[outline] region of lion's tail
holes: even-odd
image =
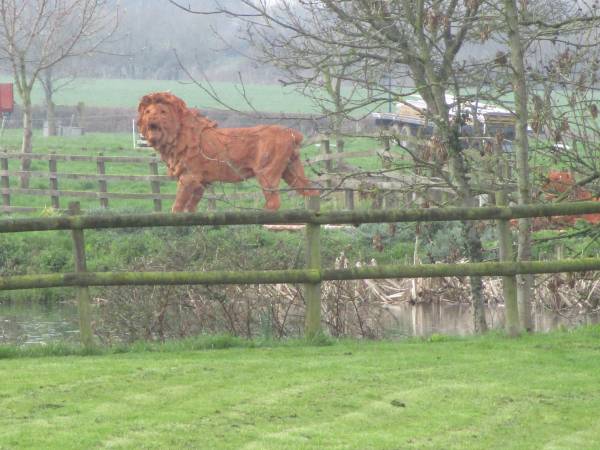
[[[282,175],[282,177],[287,184],[295,189],[299,193],[306,196],[319,196],[319,191],[314,188],[310,180],[306,177],[302,163],[300,159],[300,145],[303,139],[303,134],[296,130],[291,130],[294,147],[287,166]]]
[[[292,140],[294,147],[298,148],[302,142],[304,138],[303,134],[299,131],[294,129],[290,129],[291,137],[292,135]]]

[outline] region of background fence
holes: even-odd
[[[56,210],[64,210],[66,203],[75,199],[88,200],[83,208],[92,209],[94,204],[101,208],[110,208],[114,200],[130,200],[127,205],[140,205],[158,212],[168,209],[164,204],[172,202],[175,197],[175,179],[166,176],[162,162],[155,156],[117,156],[100,153],[96,155],[44,153],[23,154],[16,152],[0,151],[0,190],[2,197],[1,212],[28,212],[50,207]],[[405,152],[392,148],[389,136],[382,136],[383,147],[357,151],[345,151],[343,140],[332,145],[327,139],[318,143],[319,153],[303,161],[307,171],[324,196],[334,196],[337,205],[345,209],[352,210],[362,201],[368,201],[370,207],[375,208],[404,206],[425,201],[436,203],[443,203],[453,196],[454,192],[445,181],[427,174],[398,170],[400,165],[408,167]],[[215,210],[217,202],[253,204],[257,208],[261,207],[263,197],[259,187],[237,191],[231,184],[217,184],[223,192],[217,192],[214,186],[210,186],[204,198],[209,210]],[[496,192],[499,188],[492,179],[484,182],[480,180],[475,183],[474,189],[481,192]],[[18,185],[21,177],[39,181],[38,186],[22,188]],[[16,196],[48,200],[41,205],[32,206],[35,202],[14,201]],[[20,162],[27,158],[36,166],[35,170],[26,171],[20,170]],[[426,142],[410,136],[411,144],[424,146]],[[501,189],[505,191],[514,190],[514,185],[504,182]],[[367,161],[370,167],[365,168],[357,166],[356,161]],[[283,185],[282,191],[295,196],[293,190]],[[73,170],[74,166],[84,164],[85,169]],[[378,168],[372,168],[375,160]]]
[[[50,207],[56,210],[64,210],[67,202],[76,199],[96,200],[99,208],[108,208],[113,200],[131,200],[138,204],[152,205],[154,211],[159,212],[165,209],[164,202],[171,202],[175,197],[174,191],[175,179],[164,175],[163,164],[157,157],[139,156],[109,156],[102,153],[93,156],[84,154],[76,155],[51,153],[47,154],[35,153],[25,155],[21,153],[0,151],[0,189],[2,197],[1,212],[30,212]],[[304,160],[306,170],[313,173],[311,178],[326,196],[335,193],[341,197],[339,203],[344,209],[353,210],[360,200],[368,197],[373,208],[396,207],[400,204],[410,204],[426,190],[428,198],[440,202],[452,195],[454,191],[442,180],[434,177],[412,173],[403,173],[391,165],[393,161],[399,162],[405,155],[390,148],[389,138],[384,138],[382,148],[357,151],[344,151],[344,141],[339,141],[334,145],[325,139],[318,144],[320,154]],[[217,201],[244,201],[254,203],[258,208],[263,196],[258,188],[248,192],[228,192],[218,193],[211,186],[204,197],[208,210],[215,210]],[[13,199],[17,195],[44,198],[48,201],[44,206],[35,207],[16,203]],[[381,163],[379,169],[364,169],[351,163],[359,158],[377,160]],[[23,177],[46,182],[46,187],[20,188],[18,181]],[[37,162],[37,170],[24,171],[20,170],[20,162],[25,159]],[[487,182],[475,187],[481,191],[493,192],[499,188]],[[125,182],[136,183],[136,192],[121,187],[118,192],[115,187]],[[70,168],[79,163],[88,164],[84,172],[71,172]],[[78,181],[87,188],[65,188],[65,183]],[[132,164],[136,166],[135,175],[124,168]],[[513,190],[514,186],[504,184],[503,190]],[[283,188],[291,195],[296,195],[291,189]],[[146,174],[142,174],[144,165]]]
[[[36,211],[40,208],[11,205],[11,195],[21,194],[48,198],[50,207],[61,210],[61,197],[98,199],[100,208],[108,208],[110,199],[124,199],[147,200],[152,202],[156,211],[162,211],[162,200],[172,200],[175,195],[160,193],[160,182],[173,181],[169,176],[159,175],[158,168],[160,162],[157,158],[105,156],[101,153],[97,156],[49,154],[29,154],[0,152],[0,182],[2,197],[2,211],[7,212],[20,211],[18,212]],[[148,164],[148,175],[106,175],[106,163],[117,164]],[[148,193],[138,193],[110,192],[109,185],[110,181],[131,181],[144,182],[148,184]],[[95,163],[97,170],[96,174],[84,173],[72,173],[59,171],[59,164],[66,162],[86,162]],[[24,159],[47,162],[47,170],[28,171],[16,170],[9,170],[9,160],[23,160]],[[21,188],[11,184],[11,178],[19,179],[24,176],[32,178],[49,180],[49,189],[29,188]],[[90,181],[96,185],[97,190],[89,191],[59,189],[63,180],[79,180]]]

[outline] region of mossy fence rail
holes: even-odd
[[[0,233],[10,233],[34,231],[71,230],[74,245],[75,273],[67,273],[0,276],[0,290],[10,290],[72,286],[76,288],[80,315],[81,340],[85,346],[93,346],[89,286],[135,285],[224,284],[257,284],[304,283],[306,301],[305,332],[308,337],[320,333],[320,285],[321,281],[338,280],[464,276],[514,276],[518,274],[531,274],[593,271],[600,270],[600,257],[553,261],[492,262],[453,264],[393,265],[363,267],[346,269],[329,269],[321,267],[320,226],[326,224],[348,224],[479,220],[495,220],[504,221],[521,218],[600,213],[600,202],[577,202],[564,204],[471,208],[446,208],[319,212],[319,198],[312,197],[307,200],[307,209],[272,212],[266,211],[241,211],[174,214],[162,213],[115,215],[82,215],[77,202],[70,203],[70,215],[52,217],[0,219]],[[245,225],[249,224],[306,224],[306,269],[196,272],[87,272],[86,267],[84,229],[181,226],[229,225]]]

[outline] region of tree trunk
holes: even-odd
[[[57,131],[55,109],[55,104],[53,101],[53,90],[52,73],[50,68],[44,72],[44,83],[42,83],[45,92],[46,108],[47,136],[57,136]]]
[[[447,151],[450,177],[457,190],[461,206],[470,206],[474,204],[475,198],[469,183],[468,175],[460,140],[460,126],[452,120],[446,98],[446,92],[450,85],[449,79],[456,50],[461,43],[456,42],[452,50],[447,48],[440,68],[434,61],[431,53],[434,46],[425,30],[426,9],[423,2],[417,2],[415,9],[414,27],[415,31],[415,48],[418,58],[413,57],[414,53],[410,50],[409,64],[411,76],[417,86],[417,90],[427,105],[427,110],[432,117],[436,118],[437,132]],[[474,316],[474,332],[481,333],[487,331],[485,316],[484,301],[482,293],[482,279],[478,276],[471,276],[470,282]],[[480,262],[482,258],[482,247],[480,235],[474,223],[470,222],[462,222],[462,233],[466,243],[466,249],[471,262]]]
[[[488,329],[485,314],[485,305],[483,295],[483,288],[482,277],[478,276],[471,276],[469,277],[473,308],[474,332],[478,334],[485,333]],[[480,237],[473,221],[468,222],[463,222],[463,234],[466,238],[469,260],[472,262],[482,262],[482,246]]]
[[[459,138],[459,132],[456,126],[447,130],[447,136],[450,173],[457,185],[462,206],[469,207],[475,205],[475,198],[469,184],[467,176],[467,170],[463,159],[462,148]],[[473,311],[474,329],[475,333],[485,333],[488,329],[485,314],[485,304],[483,296],[483,287],[482,278],[478,276],[470,276],[470,286],[473,305]],[[483,248],[479,231],[477,230],[476,225],[473,221],[462,222],[463,236],[465,239],[468,255],[471,262],[481,262],[483,259]],[[445,92],[443,99],[445,103]]]
[[[505,308],[505,328],[508,335],[512,337],[516,337],[520,334],[518,301],[517,288],[517,276],[502,276],[502,285]],[[508,220],[496,220],[499,245],[499,260],[502,262],[513,262],[513,239]],[[501,146],[496,144],[494,150],[495,155],[497,159],[497,171],[498,181],[500,185],[509,178],[509,168],[506,160],[503,155]],[[507,194],[502,188],[495,193],[495,201],[496,205],[502,207],[507,206]]]
[[[55,105],[52,100],[47,101],[46,108],[47,132],[47,136],[57,136],[57,129],[55,111]]]
[[[443,142],[448,144],[449,170],[453,181],[457,186],[461,206],[470,207],[474,205],[476,200],[468,181],[467,172],[462,152],[462,148],[459,138],[459,131],[456,126],[447,125],[438,127]],[[483,285],[481,276],[469,276],[471,294],[473,306],[474,333],[485,333],[488,329],[485,314],[485,304],[483,296]],[[483,248],[479,231],[473,221],[464,221],[462,225],[462,234],[465,241],[468,257],[471,262],[481,262],[483,258]],[[437,100],[437,110],[443,112],[448,117],[447,107],[445,103],[445,92],[442,92],[442,98]]]
[[[502,286],[505,308],[505,326],[506,332],[510,337],[515,337],[520,334],[519,317],[517,290],[517,280],[516,276],[502,276]],[[499,260],[502,262],[509,262],[513,260],[513,251],[512,247],[513,243],[508,220],[497,220],[497,228],[499,244]],[[496,194],[496,206],[506,206],[506,197],[504,192],[498,191]]]
[[[519,26],[519,15],[516,0],[504,0],[504,16],[507,24],[510,50],[511,74],[515,100],[515,111],[516,115],[515,130],[515,137],[517,160],[518,204],[523,205],[531,202],[530,185],[528,135],[528,98],[523,46]],[[531,331],[533,326],[531,306],[533,275],[519,276],[517,290],[521,325],[524,330]],[[519,219],[518,249],[518,261],[531,260],[531,219]]]
[[[31,103],[30,92],[26,92],[23,98],[23,137],[21,150],[23,154],[28,154],[32,153],[32,107]],[[24,158],[22,162],[21,171],[29,171],[31,167],[31,159]],[[21,188],[29,188],[29,175],[24,173],[21,177]]]

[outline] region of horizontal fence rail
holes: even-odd
[[[521,205],[506,207],[491,207],[469,208],[456,207],[403,210],[399,209],[392,210],[346,211],[325,212],[302,210],[293,210],[273,212],[267,211],[246,211],[183,213],[178,214],[160,213],[113,215],[72,216],[29,218],[12,218],[0,220],[0,233],[59,230],[178,226],[211,225],[315,224],[341,224],[358,225],[362,223],[385,223],[435,221],[494,220],[506,220],[524,218],[580,215],[587,214],[600,213],[600,202],[574,202],[570,203],[530,205]]]
[[[455,264],[388,265],[343,269],[296,269],[286,270],[206,272],[96,272],[10,276],[0,278],[0,290],[13,290],[39,288],[86,286],[164,285],[270,284],[293,283],[316,283],[324,281],[356,280],[365,279],[458,277],[471,276],[510,276],[522,274],[537,274],[592,271],[600,270],[600,258],[583,258],[574,260],[548,261],[467,263]]]
[[[119,175],[97,174],[71,173],[61,172],[53,172],[52,176],[58,178],[74,180],[100,180],[127,181],[140,181],[144,182],[151,181],[172,181],[176,180],[172,177],[164,175]],[[49,172],[39,171],[10,171],[0,170],[0,176],[14,175],[15,176],[24,176],[24,175],[37,178],[49,178]]]
[[[36,160],[51,161],[49,160],[62,161],[91,162],[96,162],[101,161],[115,163],[148,163],[161,161],[155,157],[142,157],[120,156],[100,156],[78,155],[70,155],[54,153],[47,154],[35,153],[20,153],[0,152],[0,159],[4,158],[13,160],[21,160],[25,159],[32,160]]]
[[[146,163],[161,161],[155,157],[108,156],[70,155],[59,154],[25,153],[0,152],[0,159],[4,158],[12,160],[24,160],[22,159],[50,161],[48,160],[65,161],[92,162],[102,161],[116,163]],[[325,161],[332,161],[351,158],[360,158],[374,156],[381,156],[390,150],[380,149],[370,149],[372,150],[353,151],[333,153],[325,153],[309,158],[304,159],[303,161],[310,164]]]
[[[305,319],[305,334],[310,337],[320,332],[320,283],[324,281],[341,280],[462,276],[514,276],[518,274],[532,274],[600,270],[600,258],[591,258],[545,262],[537,261],[375,266],[341,269],[321,268],[320,224],[348,224],[472,220],[504,220],[543,216],[581,215],[600,212],[600,202],[581,202],[561,204],[474,208],[440,208],[401,210],[320,212],[318,197],[308,197],[307,202],[308,209],[272,212],[262,211],[167,214],[162,213],[127,215],[81,215],[79,203],[70,203],[70,216],[33,218],[12,218],[0,220],[0,233],[60,230],[71,230],[74,245],[75,273],[0,276],[0,290],[15,290],[35,288],[75,287],[79,306],[81,339],[85,347],[94,345],[91,324],[89,287],[119,285],[246,284],[303,283],[305,291],[306,308]],[[306,224],[306,268],[290,270],[197,272],[88,272],[86,266],[84,230],[89,229],[209,225],[247,225],[252,224]]]

